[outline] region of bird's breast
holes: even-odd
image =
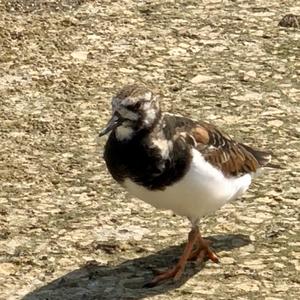
[[[167,186],[171,185],[181,178],[187,170],[190,160],[190,149],[183,147],[179,144],[175,143],[171,143],[166,140],[150,140],[132,139],[129,141],[118,141],[115,136],[111,134],[105,147],[104,158],[109,171],[115,180],[122,184],[127,177],[134,182],[151,190],[163,190]]]

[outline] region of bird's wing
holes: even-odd
[[[213,125],[202,121],[196,122],[183,117],[173,116],[174,130],[177,133],[173,136],[179,136],[185,139],[189,144],[200,152],[207,161],[222,171],[227,176],[234,175],[232,176],[241,175],[247,173],[256,172],[257,169],[267,164],[271,157],[270,153],[254,149],[246,145],[237,142]]]

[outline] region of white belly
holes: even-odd
[[[230,178],[224,177],[223,173],[205,161],[201,154],[197,150],[192,150],[193,157],[191,166],[186,175],[179,181],[161,191],[151,191],[135,183],[129,179],[125,179],[124,186],[130,194],[160,209],[165,209],[174,211],[174,213],[194,219],[214,212],[229,201],[235,199],[247,190],[251,182],[251,175],[247,174],[236,178]]]

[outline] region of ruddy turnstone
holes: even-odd
[[[188,236],[188,242],[177,264],[166,271],[156,276],[147,286],[153,286],[169,278],[179,279],[188,260],[202,261],[206,258],[218,263],[217,255],[209,248],[210,241],[203,239],[199,232],[198,223],[200,218],[214,212],[228,202],[237,198],[247,190],[251,182],[252,175],[261,167],[267,164],[270,159],[270,153],[254,149],[244,144],[235,141],[213,125],[202,121],[194,121],[185,117],[161,112],[157,96],[144,86],[136,85],[126,85],[112,99],[112,116],[107,125],[98,135],[101,136],[110,133],[104,152],[104,157],[107,167],[113,178],[127,190],[132,195],[160,209],[172,210],[176,214],[187,217],[191,223],[191,230]]]

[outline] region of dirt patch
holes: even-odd
[[[0,116],[1,120],[0,179],[0,299],[109,299],[296,299],[300,296],[299,269],[299,178],[300,173],[299,90],[300,60],[299,29],[278,27],[278,22],[289,13],[300,15],[296,1],[201,1],[64,1],[0,1]],[[150,291],[142,288],[142,282],[150,278],[153,268],[166,265],[177,258],[180,247],[170,247],[185,241],[189,222],[165,212],[160,212],[138,200],[132,200],[112,181],[101,158],[104,140],[97,147],[95,140],[98,130],[105,124],[110,112],[110,98],[122,84],[140,80],[160,93],[164,109],[212,122],[240,140],[274,152],[274,163],[281,164],[283,169],[265,173],[257,179],[245,197],[226,206],[213,216],[201,221],[202,234],[214,237],[221,265],[207,263],[204,268],[190,265],[182,281],[177,284],[167,283]]]
[[[7,1],[3,1],[3,6],[6,12],[19,14],[22,13],[46,13],[57,12],[61,13],[62,12],[67,11],[78,8],[81,5],[89,1],[90,0],[54,0],[56,1],[50,0],[11,0]]]

